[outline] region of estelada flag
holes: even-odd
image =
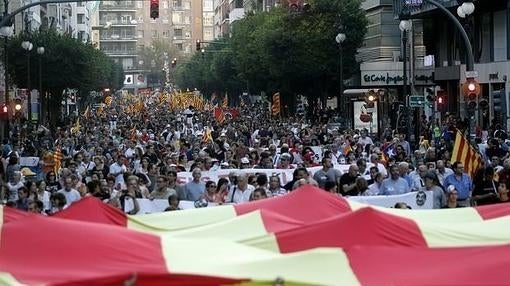
[[[278,92],[273,95],[272,106],[272,115],[275,116],[279,115],[281,111],[280,108],[281,103],[280,102],[280,93]]]
[[[455,142],[451,158],[451,163],[460,162],[464,165],[465,172],[473,178],[476,173],[482,166],[483,160],[481,156],[471,145],[461,132],[457,130]]]

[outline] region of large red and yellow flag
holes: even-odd
[[[483,160],[480,154],[473,148],[469,142],[463,135],[460,131],[457,131],[455,142],[451,158],[451,163],[459,161],[464,165],[465,172],[473,178],[478,170],[482,167]]]
[[[61,167],[61,162],[63,158],[64,157],[62,152],[60,146],[57,146],[53,154],[54,166],[54,171],[57,177]]]
[[[278,92],[279,93],[275,93],[272,98],[272,111],[271,109],[272,116],[276,116],[280,115],[281,111],[280,93]]]
[[[274,285],[277,277],[294,285],[508,285],[507,267],[510,262],[510,233],[508,229],[510,209],[503,204],[473,208],[422,211],[412,210],[384,209],[355,203],[306,184],[288,195],[248,203],[170,212],[131,216],[92,197],[86,197],[51,218],[30,214],[23,215],[8,208],[0,208],[1,245],[0,250],[0,284],[12,285],[224,285],[233,284]],[[26,243],[26,237],[37,238],[37,243]],[[444,275],[445,269],[457,275]],[[74,249],[74,251],[57,251],[61,249]],[[32,259],[19,259],[29,255]]]

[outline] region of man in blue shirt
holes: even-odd
[[[410,192],[410,187],[406,180],[401,177],[397,165],[392,165],[390,168],[390,178],[385,179],[382,183],[380,189],[379,195],[393,195],[404,194]]]
[[[456,161],[452,166],[454,173],[446,177],[444,181],[444,187],[447,189],[450,185],[454,186],[458,193],[457,204],[461,206],[468,207],[471,205],[470,202],[473,186],[472,180],[470,176],[464,172],[464,166],[462,162]]]

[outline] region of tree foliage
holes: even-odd
[[[8,61],[8,71],[12,83],[21,88],[28,88],[28,60],[30,64],[30,84],[32,89],[39,89],[39,64],[41,64],[41,79],[43,92],[51,93],[50,104],[52,108],[52,113],[58,115],[60,103],[62,99],[62,91],[67,88],[79,89],[81,96],[87,96],[90,91],[108,88],[118,89],[122,87],[123,81],[122,67],[114,62],[102,52],[96,49],[91,45],[85,44],[65,34],[60,34],[53,30],[44,30],[36,32],[19,34],[9,39],[7,47]],[[22,41],[30,41],[33,45],[33,49],[28,52],[21,47]],[[41,56],[37,52],[37,47],[44,47],[44,52]]]
[[[231,94],[238,94],[242,91],[248,91],[253,94],[261,92],[272,93],[278,91],[287,98],[288,103],[292,103],[293,95],[302,94],[314,98],[324,95],[335,95],[339,85],[339,48],[334,39],[339,32],[346,33],[347,39],[342,45],[344,61],[343,68],[345,79],[354,74],[358,68],[355,58],[356,51],[361,46],[366,30],[367,22],[360,0],[313,0],[309,11],[305,13],[293,14],[282,8],[260,13],[252,13],[233,24],[231,37],[223,40],[218,44],[214,43],[207,46],[205,54],[197,53],[185,64],[179,67],[176,76],[177,85],[182,88],[198,88],[208,94],[212,92],[227,92]]]
[[[144,70],[148,71],[147,76],[149,82],[155,82],[163,83],[165,75],[162,70],[164,66],[165,56],[165,52],[168,57],[169,64],[174,57],[179,61],[183,60],[183,59],[179,52],[167,41],[156,39],[152,41],[151,46],[145,47],[139,51],[138,56],[139,61],[142,63],[141,66]]]

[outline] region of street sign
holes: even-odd
[[[422,95],[411,95],[413,96],[409,96],[409,107],[415,108],[418,107],[424,107],[425,101],[425,97]]]
[[[423,0],[406,0],[405,3],[405,5],[412,6],[421,6],[423,4]]]

